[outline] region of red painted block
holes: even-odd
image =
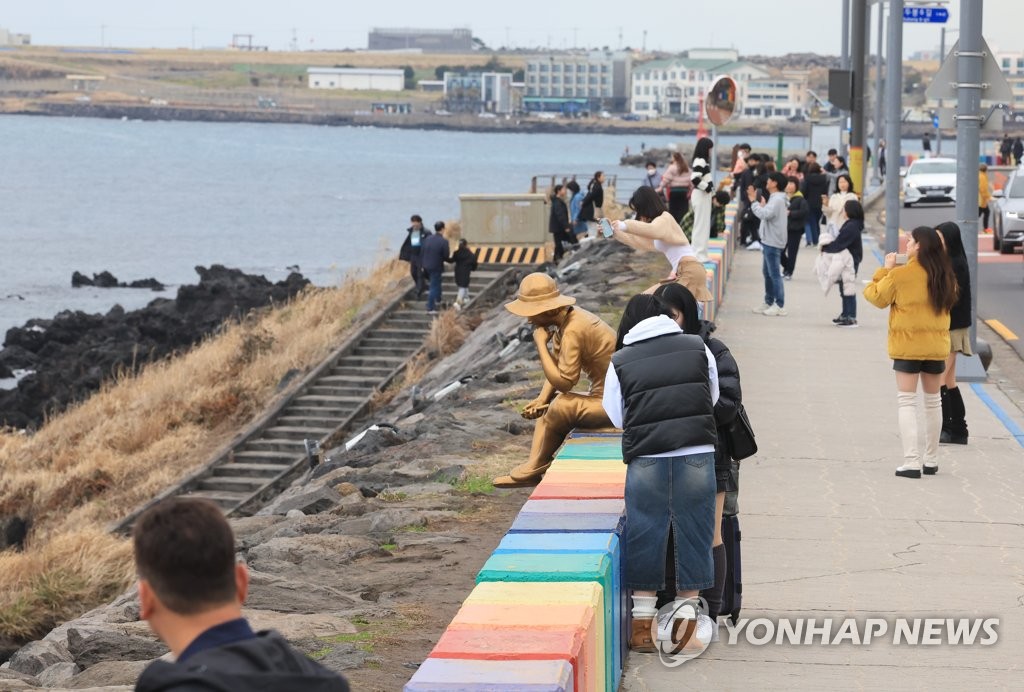
[[[468,628],[452,625],[444,633],[431,653],[430,658],[494,660],[566,660],[573,666],[576,692],[592,689],[594,681],[592,677],[596,665],[588,660],[584,633],[575,628],[543,630],[533,630],[502,628],[490,629]]]

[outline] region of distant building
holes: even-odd
[[[31,45],[31,38],[29,34],[17,33],[12,32],[0,26],[0,45],[10,46],[15,45]]]
[[[487,73],[474,72],[466,73],[444,72],[444,108],[452,112],[470,112],[474,113],[487,112],[498,114],[511,114],[515,108],[512,85],[512,73],[485,72]]]
[[[1011,107],[1014,112],[1024,112],[1024,51],[1005,51],[994,50],[995,57],[1013,92],[1014,98]]]
[[[383,28],[374,28],[368,34],[368,49],[384,51],[395,50],[421,50],[425,52],[440,52],[444,53],[461,52],[469,52],[475,49],[471,30],[467,28],[443,29]]]
[[[308,88],[317,89],[363,90],[388,91],[403,91],[405,84],[405,72],[401,69],[340,68],[309,67],[307,71]]]
[[[581,112],[593,113],[602,110],[621,112],[628,110],[630,97],[629,86],[631,67],[631,54],[623,51],[594,51],[586,53],[568,53],[534,57],[528,61],[525,72],[525,93],[522,106],[528,111],[555,111],[570,114]]]
[[[631,112],[649,117],[674,116],[690,120],[698,120],[702,100],[717,80],[728,75],[737,83],[739,108],[738,117],[781,119],[804,115],[807,109],[805,95],[808,81],[806,72],[786,72],[782,77],[775,77],[765,68],[739,59],[738,51],[731,49],[692,49],[683,56],[639,64],[632,69],[632,89]]]

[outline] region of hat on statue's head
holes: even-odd
[[[517,299],[505,305],[510,312],[521,317],[531,317],[541,313],[575,304],[577,299],[561,295],[554,280],[545,273],[536,272],[525,276],[520,285]]]

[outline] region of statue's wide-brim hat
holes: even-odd
[[[517,299],[505,305],[510,312],[521,317],[531,317],[552,310],[576,304],[576,299],[561,294],[552,278],[546,274],[537,272],[527,275],[521,282]]]

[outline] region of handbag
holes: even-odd
[[[734,419],[725,429],[725,439],[730,458],[737,461],[753,456],[758,450],[754,433],[745,409],[741,404]]]

